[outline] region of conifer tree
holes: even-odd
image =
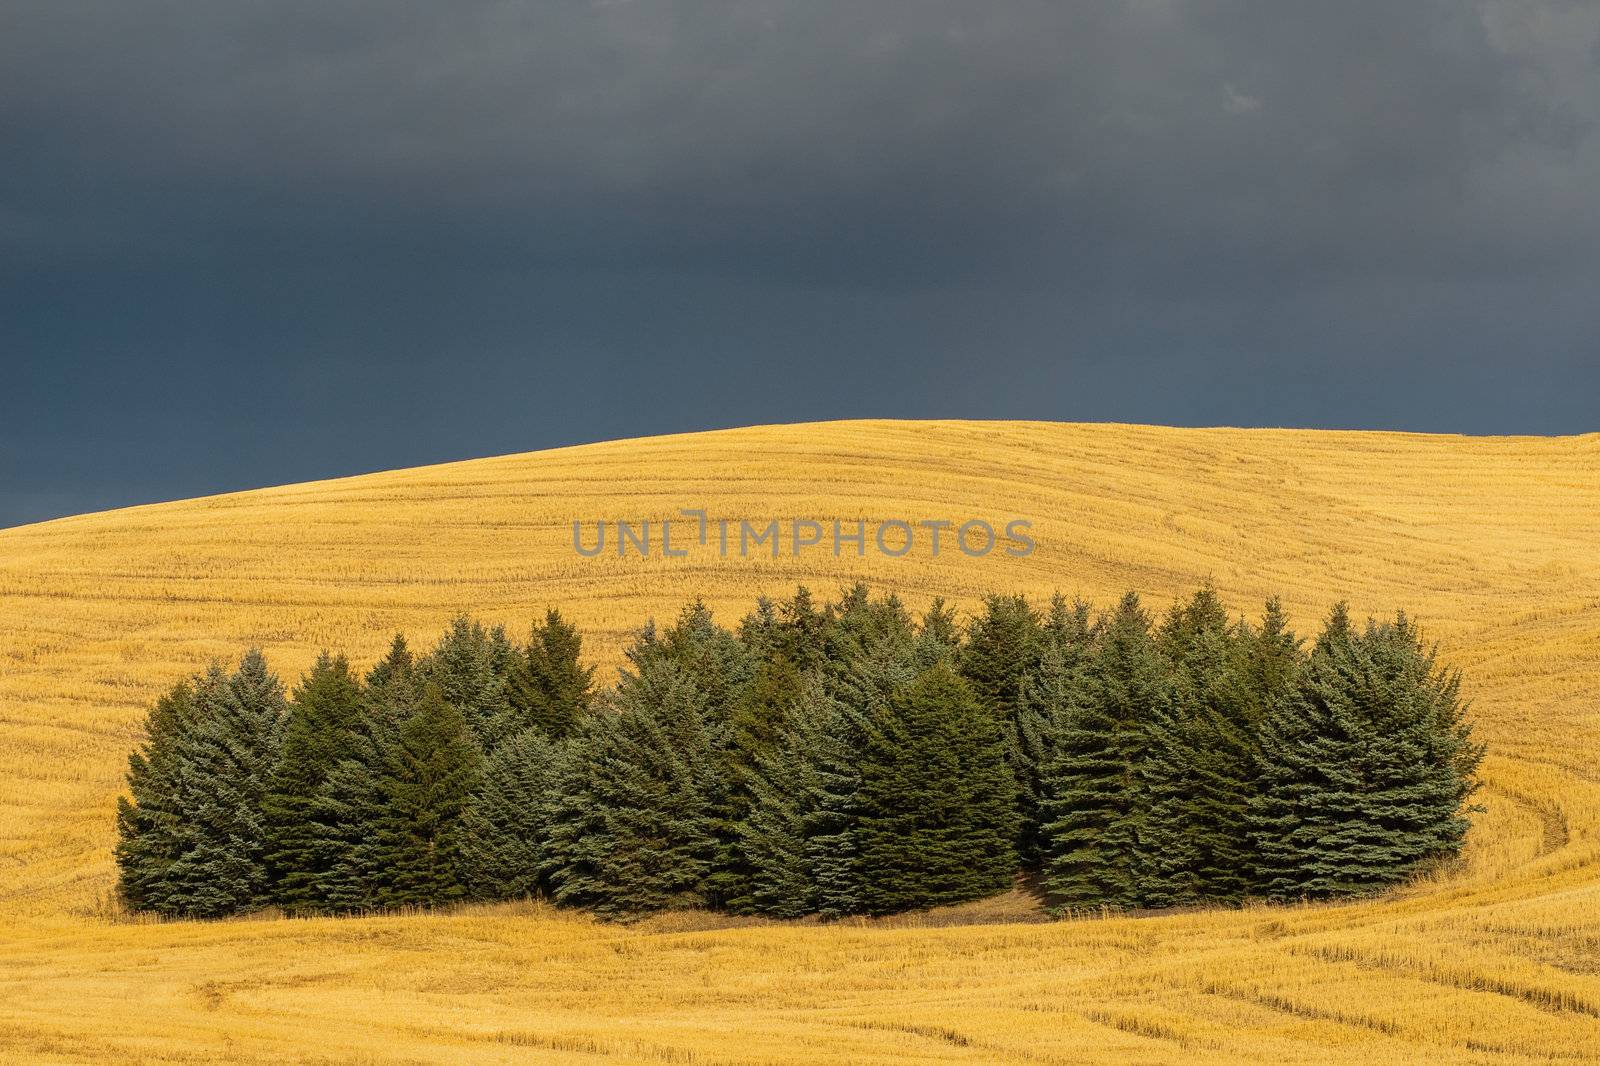
[[[892,695],[883,712],[871,717],[860,756],[860,818],[857,833],[862,881],[861,902],[867,913],[879,914],[964,901],[1007,888],[1015,865],[1016,815],[1000,725],[977,700],[966,682],[947,663],[939,662]]]
[[[954,608],[947,605],[942,597],[936,597],[924,613],[917,628],[914,652],[915,665],[919,670],[927,668],[940,661],[956,659],[962,651],[961,635]]]
[[[527,648],[513,659],[508,678],[508,696],[517,731],[532,727],[539,729],[547,736],[558,740],[571,732],[580,716],[587,712],[592,696],[594,667],[584,667],[581,661],[582,635],[554,609],[549,609],[543,622],[534,626]]]
[[[708,884],[727,852],[720,815],[725,805],[720,726],[711,720],[710,703],[693,676],[670,657],[649,652],[636,658],[637,672],[625,673],[606,710],[586,718],[562,767],[551,815],[547,861],[553,892],[559,902],[590,907],[603,914],[618,914],[713,903]]]
[[[1305,652],[1290,626],[1279,599],[1273,596],[1267,601],[1259,627],[1242,629],[1239,636],[1244,650],[1240,676],[1249,719],[1257,725],[1264,719],[1268,710],[1295,691],[1305,662]]]
[[[417,668],[423,679],[438,686],[443,700],[462,712],[481,748],[487,750],[522,725],[512,711],[508,687],[516,656],[502,630],[491,630],[463,615],[454,619],[434,649]]]
[[[393,831],[387,827],[395,814],[389,801],[391,767],[400,762],[400,726],[415,713],[421,693],[413,659],[403,635],[396,634],[389,651],[367,674],[359,725],[351,739],[350,749],[329,773],[324,785],[314,796],[310,827],[318,836],[318,847],[334,858],[319,880],[318,890],[326,910],[365,911],[383,907],[393,871],[385,851]]]
[[[170,861],[163,862],[158,881],[146,882],[145,905],[162,914],[209,918],[220,917],[268,904],[270,887],[265,858],[267,839],[263,802],[270,775],[278,757],[285,715],[285,703],[281,685],[268,669],[260,651],[252,649],[230,677],[217,664],[194,683],[190,705],[169,704],[170,717],[157,728],[177,727],[170,763],[164,751],[150,767],[177,783],[169,799],[151,814],[176,813],[178,820],[165,826],[173,831],[161,841],[169,848]]]
[[[786,653],[803,675],[823,668],[826,651],[826,632],[828,621],[825,612],[818,609],[809,590],[804,586],[798,586],[792,598],[778,606]]]
[[[1081,659],[1069,662],[1069,652],[1057,644],[1048,644],[1036,668],[1023,679],[1017,712],[1006,726],[1006,758],[1015,788],[1019,830],[1016,846],[1019,861],[1025,869],[1037,869],[1045,857],[1045,803],[1048,792],[1047,772],[1056,754],[1062,732],[1084,706],[1084,674]]]
[[[1086,655],[1092,645],[1096,627],[1091,606],[1081,598],[1070,602],[1059,592],[1052,596],[1050,607],[1040,622],[1040,637],[1042,645],[1058,647],[1062,650],[1069,665],[1074,665]]]
[[[1280,899],[1317,898],[1369,894],[1400,883],[1426,864],[1458,853],[1468,825],[1465,806],[1474,789],[1483,748],[1472,741],[1459,693],[1459,674],[1441,669],[1406,617],[1356,633],[1342,604],[1331,613],[1305,667],[1296,697],[1271,708],[1262,728],[1261,789],[1251,813],[1270,895]]]
[[[494,900],[532,897],[546,887],[542,876],[548,848],[549,823],[558,755],[556,744],[539,727],[531,727],[503,741],[484,762],[482,778],[463,815],[463,869],[468,886],[477,898]]]
[[[828,801],[824,774],[843,763],[846,754],[840,746],[844,710],[825,692],[819,677],[808,677],[785,719],[784,730],[772,748],[762,754],[750,776],[751,803],[746,817],[739,823],[739,848],[750,880],[743,908],[775,917],[794,918],[821,909],[816,862],[825,848],[833,852],[832,843],[817,843],[833,828],[821,820]],[[854,895],[844,909],[855,910]]]
[[[179,683],[157,700],[146,718],[144,743],[129,757],[128,787],[132,798],[118,797],[116,860],[119,868],[118,891],[125,904],[135,910],[165,911],[169,891],[168,872],[184,852],[187,830],[179,754],[195,715],[193,685],[187,681]]]
[[[1131,591],[1101,626],[1094,651],[1086,665],[1084,705],[1068,719],[1060,733],[1054,759],[1045,772],[1046,887],[1054,903],[1063,906],[1130,906],[1138,903],[1136,862],[1140,803],[1137,774],[1146,725],[1154,708],[1167,698],[1165,669],[1151,635],[1149,619]]]
[[[1253,885],[1254,858],[1248,818],[1255,777],[1256,730],[1242,680],[1243,641],[1209,586],[1170,612],[1156,639],[1169,665],[1168,698],[1151,708],[1139,775],[1144,812],[1140,828],[1137,898],[1146,906],[1192,905],[1208,900],[1239,901]]]
[[[1016,711],[1006,723],[1006,759],[1016,786],[1019,832],[1017,844],[1018,859],[1024,869],[1039,869],[1045,854],[1044,830],[1047,770],[1054,758],[1061,732],[1084,701],[1085,663],[1093,643],[1089,605],[1080,600],[1070,605],[1059,593],[1052,598],[1050,610],[1039,628],[1040,658],[1020,682]]]
[[[971,686],[981,705],[999,722],[1008,722],[1016,715],[1023,678],[1036,667],[1041,650],[1040,618],[1023,596],[990,595],[984,599],[984,611],[969,626],[961,657],[961,672]]]
[[[750,682],[740,693],[730,720],[731,760],[739,774],[752,770],[758,761],[775,746],[783,730],[788,713],[801,692],[803,679],[787,653],[780,646],[758,662]]]
[[[642,671],[657,660],[668,660],[693,678],[704,699],[709,720],[720,726],[727,725],[753,673],[754,662],[744,647],[734,635],[716,623],[709,609],[698,599],[684,607],[672,626],[659,633],[653,624],[647,626],[626,654],[631,670]]]
[[[363,692],[344,655],[334,656],[324,651],[292,696],[280,756],[263,803],[269,831],[268,864],[275,881],[275,901],[291,910],[320,909],[326,906],[322,881],[339,858],[339,851],[316,819],[319,794],[338,763],[350,755],[361,724]]]
[[[427,906],[455,901],[465,896],[463,815],[481,774],[482,754],[464,712],[448,701],[436,682],[425,682],[414,710],[401,724],[387,753],[377,789],[384,805],[376,829],[377,857],[385,873],[377,894],[379,903],[386,906]]]
[[[874,600],[866,586],[859,583],[842,593],[839,601],[829,606],[823,636],[823,658],[832,677],[839,678],[849,674],[856,663],[873,658],[899,657],[909,664],[915,650],[916,628],[911,617],[897,597],[890,595]]]

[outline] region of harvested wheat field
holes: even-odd
[[[1525,438],[1007,423],[848,422],[748,429],[605,443],[120,510],[0,531],[0,1062],[1117,1063],[1498,1063],[1600,1061],[1600,437]],[[700,594],[730,624],[761,594],[804,583],[823,594],[859,577],[897,591],[916,609],[938,594],[969,607],[980,589],[1078,593],[1104,604],[1131,586],[1157,608],[1209,578],[1233,609],[1253,614],[1278,591],[1304,634],[1340,596],[1360,615],[1410,610],[1466,678],[1487,754],[1483,803],[1461,867],[1373,902],[1042,922],[1020,895],[926,916],[836,925],[749,923],[689,913],[622,927],[534,905],[376,918],[140,924],[111,905],[114,800],[148,700],[178,678],[257,643],[289,682],[329,643],[370,664],[398,628],[427,643],[462,609],[521,630],[550,604],[584,627],[590,653],[609,673],[632,626]],[[573,519],[665,519],[686,507],[729,518],[1032,520],[1033,554],[784,557],[582,558],[572,550]]]

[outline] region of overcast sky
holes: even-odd
[[[0,526],[130,503],[639,434],[834,417],[962,417],[1560,434],[1600,429],[1600,4],[1591,0],[975,2],[345,2],[341,0],[4,0],[0,24]]]

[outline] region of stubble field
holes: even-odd
[[[1600,1061],[1600,437],[1510,438],[1052,424],[852,422],[751,429],[614,442],[129,509],[0,531],[0,1062],[615,1063],[1496,1063]],[[1104,604],[1133,587],[1156,609],[1209,578],[1236,612],[1279,592],[1303,634],[1342,596],[1358,616],[1408,609],[1466,677],[1487,755],[1481,813],[1460,868],[1374,902],[1039,923],[1022,898],[1002,898],[949,914],[837,925],[740,924],[686,914],[620,927],[531,904],[440,915],[154,924],[132,922],[111,903],[114,800],[148,700],[179,678],[255,643],[290,683],[325,645],[370,664],[398,628],[425,645],[462,609],[521,631],[549,605],[579,623],[607,677],[632,627],[699,594],[730,625],[762,594],[806,584],[822,595],[860,577],[920,607],[937,594],[968,608],[987,589],[1080,594]],[[579,558],[570,545],[573,519],[665,519],[688,507],[735,519],[1030,519],[1037,550],[1028,556],[834,556],[828,545],[781,557]]]

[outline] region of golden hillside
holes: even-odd
[[[607,443],[127,509],[0,531],[0,989],[0,1061],[864,1063],[868,1062],[1410,1063],[1600,1061],[1600,434],[1560,439],[1004,423],[850,422],[758,428]],[[967,605],[983,589],[1080,593],[1103,603],[1132,586],[1158,606],[1209,577],[1234,609],[1255,613],[1265,595],[1280,591],[1303,632],[1340,596],[1360,614],[1410,609],[1467,677],[1488,755],[1484,802],[1462,871],[1374,903],[1033,924],[744,926],[689,915],[622,928],[535,907],[490,908],[451,916],[139,925],[108,918],[114,801],[147,701],[177,678],[256,643],[289,681],[327,644],[370,662],[398,627],[426,642],[461,609],[521,629],[548,604],[583,625],[594,657],[613,664],[629,627],[699,594],[730,623],[760,594],[807,583],[821,593],[858,577],[899,591],[915,607],[937,594]],[[1038,549],[1030,556],[860,558],[812,548],[798,558],[579,558],[571,549],[572,520],[668,518],[686,506],[733,518],[1031,518]]]

